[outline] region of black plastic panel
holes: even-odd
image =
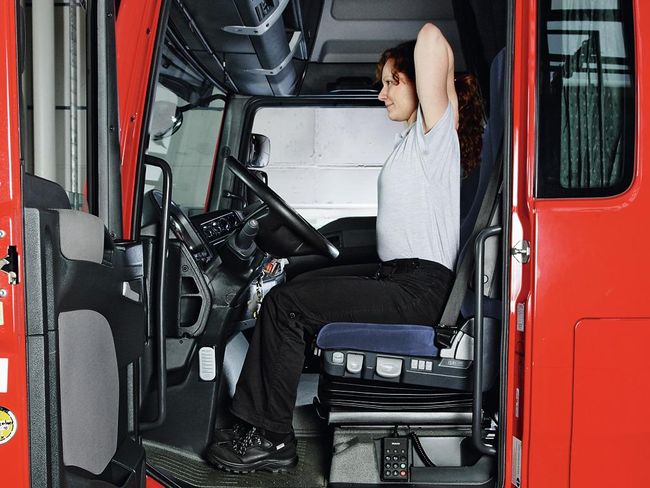
[[[291,35],[286,33],[283,14],[273,23],[267,26],[266,23],[279,7],[281,0],[216,0],[212,2],[174,2],[170,16],[172,29],[193,56],[213,77],[227,86],[231,80],[239,92],[248,94],[269,95],[290,95],[294,93],[299,78],[295,64],[291,62],[279,73],[271,76],[253,70],[263,69],[270,70],[279,66],[290,53],[289,42]],[[260,27],[257,35],[228,32],[227,27]],[[293,5],[288,5],[286,9],[292,9]]]
[[[235,212],[229,211],[217,211],[191,217],[192,222],[200,231],[204,240],[209,243],[212,248],[216,251],[216,247],[237,229],[241,227],[242,223],[240,218]]]
[[[58,212],[49,210],[25,209],[25,272],[29,393],[31,472],[33,486],[63,486],[74,487],[113,486],[122,488],[141,487],[144,474],[144,450],[129,439],[129,431],[133,426],[132,407],[133,395],[127,390],[134,385],[128,377],[133,368],[128,367],[142,355],[144,349],[145,321],[142,248],[138,243],[126,242],[107,245],[103,263],[70,260],[61,255]],[[63,464],[60,420],[58,325],[58,313],[74,310],[93,310],[104,316],[109,323],[115,344],[119,383],[118,427],[117,431],[118,449],[114,459],[100,475],[94,476],[80,469],[67,467]],[[124,283],[128,283],[131,291],[130,298],[124,295]]]
[[[289,281],[299,275],[322,268],[355,264],[370,264],[375,265],[379,263],[379,258],[377,254],[376,235],[376,217],[346,217],[335,220],[318,229],[340,252],[335,262],[327,258],[315,255],[289,257],[289,264],[286,269]]]

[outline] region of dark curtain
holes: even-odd
[[[616,186],[622,178],[625,103],[625,74],[608,72],[603,62],[598,29],[590,30],[589,22],[581,22],[581,32],[587,32],[588,38],[583,41],[578,51],[568,57],[562,68],[560,148],[560,183],[563,188],[604,188]],[[566,36],[563,42],[571,42],[572,36]]]

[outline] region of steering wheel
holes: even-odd
[[[284,224],[308,245],[312,247],[317,253],[330,258],[336,258],[339,254],[338,249],[326,238],[291,207],[275,192],[267,185],[263,182],[233,156],[228,156],[225,160],[226,167],[248,188],[255,193]]]
[[[206,243],[201,237],[192,223],[181,208],[172,200],[170,203],[169,213],[170,221],[170,229],[179,240],[185,243],[192,252],[202,249],[209,249]],[[159,215],[162,211],[163,201],[162,191],[154,189],[148,192],[149,198]]]

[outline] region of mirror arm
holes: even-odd
[[[225,189],[222,193],[222,197],[227,198],[234,199],[242,202],[246,205],[248,203],[245,198],[241,196],[231,192]]]

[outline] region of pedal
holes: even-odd
[[[408,438],[404,437],[388,437],[382,439],[382,460],[381,479],[384,481],[408,481],[409,465]]]

